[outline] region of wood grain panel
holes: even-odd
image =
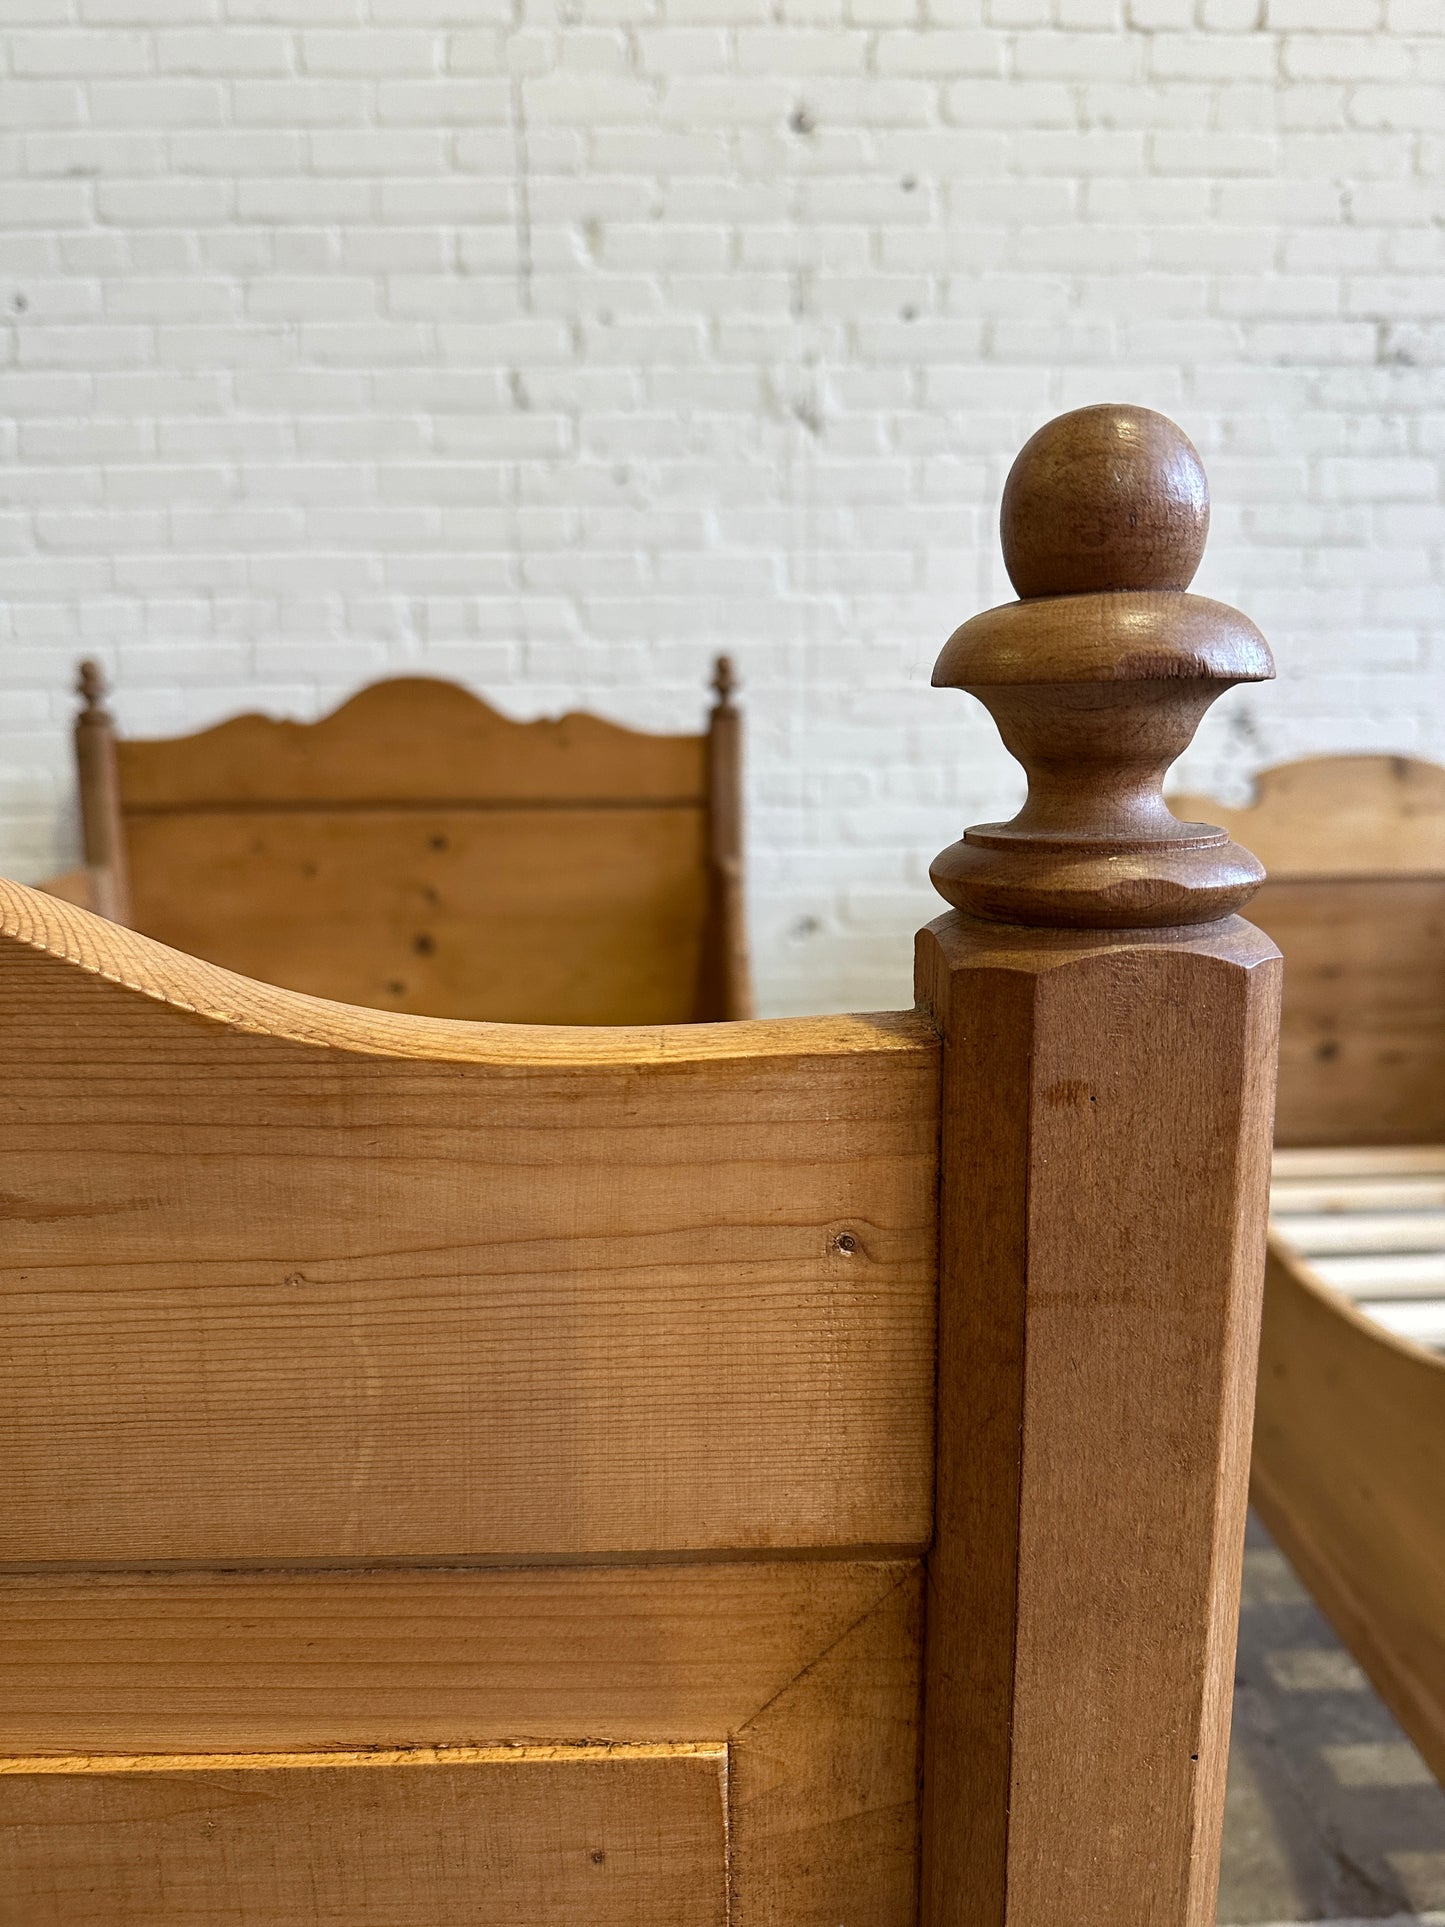
[[[317,996],[434,1016],[567,1024],[686,1022],[699,1010],[707,891],[705,812],[694,806],[601,808],[216,810],[134,816],[129,829],[134,923],[162,942],[244,974]]]
[[[913,1577],[912,1563],[784,1560],[694,1565],[482,1571],[47,1575],[0,1579],[0,1753],[175,1753],[508,1742],[603,1736],[614,1741],[680,1741],[734,1735]]]
[[[728,1746],[733,1927],[916,1927],[921,1570],[917,1562],[796,1561],[626,1568],[510,1571],[29,1576],[0,1581],[0,1749],[24,1772],[59,1771],[78,1755],[102,1756],[113,1769],[138,1755],[250,1754],[275,1758],[327,1750],[501,1745],[575,1749],[579,1737],[633,1747]],[[576,1911],[544,1917],[566,1927],[593,1916]],[[10,1789],[0,1760],[0,1813]]]
[[[1421,1142],[1445,1137],[1445,876],[1271,880],[1251,906],[1251,918],[1274,939],[1286,959],[1276,1137],[1282,1145]]]
[[[611,1033],[463,1025],[345,1010],[229,978],[36,892],[0,891],[0,1149],[5,1159],[3,1450],[8,1482],[0,1554],[8,1562],[210,1563],[528,1557],[802,1547],[919,1547],[930,1528],[937,1044],[913,1016]]]
[[[727,1919],[726,1749],[595,1749],[554,1752],[423,1753],[256,1763],[198,1758],[76,1762],[77,1771],[27,1771],[25,1761],[0,1772],[0,1921],[6,1927],[402,1927],[465,1921],[473,1927],[725,1927]]]
[[[1273,1237],[1268,1265],[1254,1439],[1253,1498],[1270,1530],[1434,1771],[1445,1776],[1445,1361],[1381,1330],[1312,1276],[1309,1266]]]
[[[1419,759],[1388,755],[1322,756],[1299,759],[1258,773],[1252,803],[1234,810],[1205,795],[1171,796],[1170,806],[1179,817],[1219,824],[1261,859],[1272,880],[1439,876],[1445,869],[1445,767]]]
[[[455,684],[427,678],[397,678],[373,684],[312,725],[247,714],[185,738],[116,742],[122,806],[128,819],[137,812],[258,805],[345,804],[355,805],[631,801],[702,803],[706,793],[706,738],[637,732],[585,714],[527,723],[513,721]]]

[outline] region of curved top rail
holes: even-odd
[[[353,1054],[490,1066],[500,1071],[559,1065],[605,1069],[697,1062],[838,1055],[935,1048],[937,1035],[925,1019],[911,1012],[753,1020],[727,1023],[632,1026],[541,1026],[429,1018],[336,1003],[249,979],[176,950],[40,891],[0,878],[0,943],[17,945],[194,1017],[238,1031]]]
[[[1405,755],[1323,755],[1277,764],[1255,774],[1252,800],[1240,809],[1228,809],[1206,795],[1177,795],[1170,800],[1180,812],[1206,811],[1233,834],[1246,839],[1265,864],[1272,879],[1368,876],[1445,876],[1445,767]]]
[[[126,811],[286,805],[384,805],[402,796],[409,802],[581,803],[616,800],[699,804],[706,796],[705,736],[645,732],[583,712],[532,720],[515,720],[460,685],[437,678],[401,676],[370,684],[312,723],[247,712],[191,734],[168,738],[119,738],[115,749]],[[92,678],[86,702],[97,702],[104,686]]]

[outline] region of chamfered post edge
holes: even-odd
[[[1105,406],[1060,417],[1026,444],[1005,487],[1004,554],[1021,599],[966,622],[945,647],[933,679],[982,699],[1029,778],[1029,799],[1011,823],[976,826],[934,862],[933,880],[953,909],[918,934],[917,995],[944,1037],[936,1517],[929,1561],[924,1746],[923,1919],[928,1927],[1213,1927],[1267,1205],[1280,965],[1274,945],[1236,914],[1262,881],[1261,867],[1219,829],[1174,819],[1161,784],[1211,702],[1234,683],[1273,675],[1268,645],[1243,615],[1187,591],[1208,533],[1208,495],[1199,456],[1175,425],[1144,409]]]

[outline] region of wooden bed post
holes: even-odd
[[[82,703],[75,722],[75,744],[85,864],[92,874],[95,910],[117,922],[129,923],[130,913],[128,864],[117,773],[114,722],[105,704],[107,689],[100,665],[89,660],[80,663],[76,691]]]
[[[955,910],[919,933],[918,992],[945,1037],[937,1533],[929,1563],[923,1922],[934,1927],[1213,1927],[1265,1228],[1279,977],[1275,946],[1232,912],[1258,888],[1261,868],[1219,830],[1175,820],[1162,800],[1161,781],[1212,701],[1234,682],[1272,676],[1269,649],[1251,623],[1226,606],[1187,594],[1209,523],[1205,475],[1183,432],[1151,411],[1109,406],[1064,415],[1029,441],[1010,474],[1001,510],[1004,555],[1021,600],[966,622],[943,650],[933,681],[980,697],[1029,777],[1029,800],[1012,823],[978,826],[938,858],[931,875]]]
[[[708,954],[704,960],[704,1009],[698,1014],[718,1019],[740,1019],[754,1016],[743,880],[742,717],[734,698],[738,685],[731,657],[717,657],[711,687],[715,695],[708,726]]]

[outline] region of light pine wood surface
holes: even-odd
[[[308,1774],[357,1744],[418,1759],[419,1735],[431,1749],[483,1748],[482,1765],[504,1765],[517,1753],[554,1768],[511,1792],[519,1776],[471,1776],[477,1824],[488,1834],[585,1843],[595,1828],[584,1797],[599,1759],[727,1757],[732,1921],[902,1926],[915,1920],[920,1578],[916,1562],[793,1561],[504,1571],[25,1576],[0,1581],[0,1777],[0,1813],[81,1826],[100,1877],[110,1880],[106,1797],[74,1784],[27,1788],[35,1775],[174,1774],[216,1754],[229,1811],[241,1760]],[[612,1812],[622,1820],[632,1798],[658,1811],[649,1820],[669,1861],[697,1821],[702,1783],[691,1766],[620,1784]],[[657,1870],[656,1889],[593,1881],[598,1906],[672,1905],[678,1892],[712,1891],[722,1851]],[[200,1872],[220,1879],[208,1806],[186,1805],[138,1856],[141,1870],[196,1848]],[[426,1830],[413,1804],[391,1813],[373,1814],[403,1866]],[[514,1880],[489,1887],[497,1921],[537,1872],[521,1862]],[[285,1827],[294,1787],[309,1801],[310,1780],[276,1778],[273,1826]],[[567,1924],[611,1916],[583,1912],[575,1890],[536,1917]],[[336,1811],[323,1801],[303,1849],[312,1854]],[[575,1736],[601,1734],[606,1747],[579,1747]],[[256,1899],[250,1919],[276,1919]]]
[[[1278,959],[1265,938],[1220,912],[1251,892],[1257,867],[1221,833],[1179,830],[1159,783],[1213,694],[1270,666],[1247,623],[1185,597],[1207,517],[1199,459],[1177,428],[1146,411],[1105,407],[1067,416],[1029,444],[1009,483],[1004,548],[1026,597],[948,661],[995,712],[1031,783],[1015,823],[978,827],[936,867],[959,909],[921,935],[916,1013],[777,1022],[550,1028],[370,1011],[252,982],[39,893],[0,885],[0,1149],[5,1153],[0,1546],[0,1923],[101,1927],[408,1927],[408,1922],[620,1927],[1208,1927],[1212,1917],[1263,1220]],[[710,904],[741,881],[727,810],[713,799],[704,848]],[[730,693],[720,672],[712,747],[727,740]]]
[[[78,1762],[67,1772],[19,1772],[0,1780],[0,1922],[5,1927],[216,1927],[220,1921],[265,1921],[268,1927],[438,1927],[443,1921],[495,1927],[550,1920],[597,1923],[599,1927],[727,1927],[727,1756],[724,1748],[617,1750],[596,1746],[557,1757],[524,1748],[464,1759],[420,1753],[321,1761],[218,1759]]]
[[[182,739],[117,739],[95,664],[83,665],[77,755],[86,827],[87,894],[57,878],[61,892],[181,949],[249,975],[323,997],[422,1014],[516,1022],[627,1023],[746,1017],[752,1013],[742,875],[742,735],[732,665],[720,659],[707,733],[654,736],[585,715],[521,724],[449,682],[407,677],[374,684],[313,725],[246,714]]]
[[[1324,879],[1439,876],[1445,868],[1445,768],[1423,760],[1388,755],[1328,756],[1301,759],[1263,771],[1254,778],[1254,796],[1248,805],[1234,810],[1207,796],[1179,794],[1170,799],[1177,814],[1221,824],[1256,851],[1274,882]]]
[[[1263,858],[1270,875],[1250,914],[1280,946],[1286,961],[1276,1136],[1281,1145],[1425,1144],[1445,1138],[1445,768],[1400,756],[1311,757],[1260,773],[1251,805],[1233,811],[1202,795],[1173,797],[1176,813],[1221,824]]]
[[[1286,1218],[1271,1242],[1260,1365],[1260,1393],[1254,1440],[1253,1494],[1268,1527],[1438,1777],[1445,1775],[1445,1359],[1389,1332],[1327,1285],[1289,1243]]]
[[[929,1535],[937,1046],[916,1018],[751,1026],[694,1034],[595,1032],[569,1065],[528,1057],[526,1032],[477,1033],[441,1026],[437,1043],[470,1046],[473,1062],[429,1060],[425,1020],[391,1018],[415,1054],[387,1056],[384,1025],[195,969],[132,934],[12,886],[0,906],[0,991],[6,1010],[4,1145],[11,1233],[0,1276],[6,1307],[8,1394],[0,1419],[9,1478],[0,1560],[256,1562],[569,1555],[808,1546],[921,1547]],[[4,933],[40,925],[72,933],[89,969]],[[373,1036],[365,1055],[341,1042],[356,1027]],[[233,1017],[195,1015],[204,998]]]

